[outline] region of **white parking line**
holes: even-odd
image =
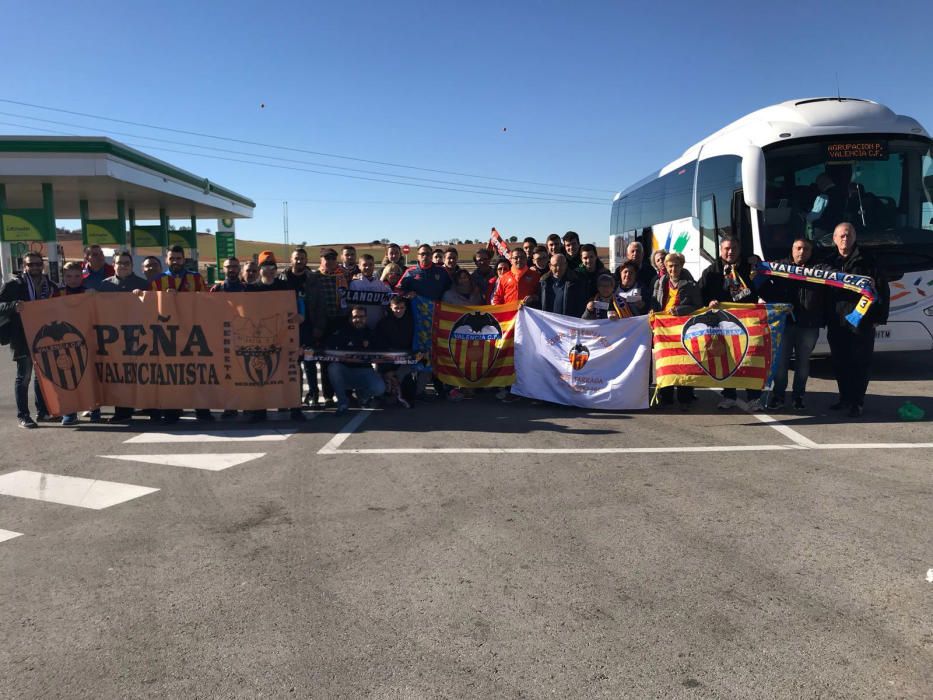
[[[769,415],[762,413],[751,413],[756,419],[772,428],[792,441],[798,446],[812,449],[818,447],[817,443],[813,441]]]
[[[372,414],[372,410],[362,410],[355,416],[318,451],[318,454],[336,454],[339,448],[347,439],[352,433],[356,431],[363,422]],[[435,450],[425,450],[430,452]]]
[[[219,471],[263,457],[267,453],[193,453],[187,454],[169,453],[159,455],[147,454],[101,455],[97,457],[109,459],[150,464],[184,467],[212,471]]]
[[[99,510],[158,491],[154,488],[86,478],[50,474],[26,470],[20,470],[0,475],[0,495],[5,495]]]
[[[807,449],[793,445],[768,445],[710,446],[654,447],[637,448],[629,447],[594,448],[499,448],[495,447],[483,448],[393,448],[327,449],[330,443],[317,454],[528,454],[584,454],[683,453],[763,451],[777,451]],[[342,439],[349,437],[349,432]]]
[[[3,529],[0,529],[0,542],[3,542],[23,535],[20,533]]]
[[[816,445],[816,449],[925,449],[933,448],[933,443],[825,443]]]
[[[480,448],[457,447],[453,448],[340,448],[370,415],[370,410],[359,412],[317,452],[321,455],[348,454],[394,455],[407,454],[639,454],[741,452],[805,450],[880,449],[890,450],[903,449],[933,449],[933,443],[816,443],[766,414],[752,414],[760,421],[792,440],[793,444],[763,445],[728,445],[647,447],[561,448],[500,448],[496,447]]]
[[[285,441],[294,434],[295,430],[281,430],[269,428],[262,428],[258,429],[195,431],[148,432],[137,435],[126,440],[124,444],[184,443],[233,442],[279,441]]]

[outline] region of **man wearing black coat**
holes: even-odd
[[[279,278],[285,282],[287,288],[293,290],[298,298],[304,298],[309,279],[308,258],[306,250],[302,248],[297,248],[291,253],[290,267],[279,274]],[[318,400],[317,371],[314,362],[301,359],[300,363],[309,387],[307,394],[303,398],[303,403],[313,408],[317,408]],[[312,323],[310,314],[306,314],[299,328],[299,343],[302,348],[310,348],[314,343]],[[307,308],[307,300],[304,307]]]
[[[20,427],[32,429],[38,427],[31,417],[28,402],[28,387],[34,372],[32,357],[20,315],[24,304],[28,302],[51,298],[55,287],[48,276],[43,273],[43,257],[37,253],[31,252],[24,255],[25,272],[15,275],[0,288],[0,324],[7,326],[3,330],[7,337],[16,366],[16,375],[14,386],[18,420]],[[48,412],[40,390],[38,376],[34,380],[34,394],[37,418],[43,420],[48,418]]]
[[[581,282],[573,271],[569,269],[567,258],[562,254],[558,253],[551,256],[549,267],[551,274],[540,282],[540,291],[541,309],[545,311],[577,318],[581,317],[589,300],[585,283]]]
[[[739,239],[728,235],[720,239],[719,258],[702,273],[699,285],[704,304],[714,308],[721,302],[748,303],[757,303],[758,296],[753,290],[751,282],[751,258],[743,259]],[[722,399],[717,407],[721,410],[728,410],[738,405],[736,388],[727,388],[722,390]],[[746,389],[746,398],[750,411],[761,410],[760,399],[762,392],[758,390]]]
[[[848,417],[858,417],[862,415],[864,399],[869,381],[875,338],[875,326],[887,323],[890,295],[888,283],[872,257],[856,245],[856,232],[852,223],[839,223],[834,230],[833,239],[836,248],[824,261],[826,268],[871,277],[874,282],[876,298],[868,312],[856,328],[846,320],[846,316],[854,310],[859,300],[858,293],[836,288],[829,288],[827,294],[827,338],[830,346],[832,362],[839,392],[839,400],[829,408],[833,410],[848,410]]]
[[[789,362],[792,353],[795,358],[795,367],[792,391],[793,407],[796,411],[805,409],[804,397],[809,374],[810,358],[819,336],[819,330],[825,323],[825,302],[826,286],[781,278],[772,277],[760,288],[759,293],[768,303],[785,303],[793,306],[793,313],[787,319],[772,391],[767,406],[768,410],[780,410],[785,404]],[[798,237],[793,243],[790,257],[779,262],[791,265],[814,267],[811,262],[813,243],[805,237]]]
[[[655,283],[658,278],[658,272],[645,259],[644,247],[640,241],[630,241],[626,247],[625,256],[626,260],[634,262],[637,267],[636,284],[641,292],[643,299],[650,299],[653,295]],[[622,266],[620,264],[615,271],[615,278],[618,283],[620,271]]]

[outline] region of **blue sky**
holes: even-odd
[[[837,71],[842,93],[876,100],[933,127],[933,96],[929,89],[929,7],[921,2],[836,2],[787,4],[577,2],[178,2],[4,3],[5,34],[0,46],[5,98],[132,121],[374,161],[563,186],[479,179],[243,145],[0,103],[0,132],[43,133],[37,128],[84,134],[132,133],[112,136],[255,199],[255,219],[237,223],[240,238],[282,240],[282,200],[289,201],[291,240],[313,243],[389,238],[401,242],[486,236],[492,225],[507,235],[545,235],[572,229],[601,244],[607,239],[611,194],[672,159],[692,143],[747,112],[785,99],[834,94]],[[157,143],[143,136],[299,160],[292,167],[387,179],[401,175],[433,179],[410,182],[475,192],[412,187],[218,160],[210,155],[273,163],[265,157],[207,152],[190,145]],[[586,198],[586,202],[531,201],[508,195],[526,194],[546,200]],[[372,171],[377,175],[334,170],[325,165]],[[68,122],[68,126],[37,122],[36,118]]]

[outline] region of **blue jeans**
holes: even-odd
[[[24,357],[14,358],[16,363],[16,375],[14,385],[15,399],[17,411],[17,417],[21,419],[30,417],[28,398],[28,389],[31,378],[33,381],[34,395],[37,414],[41,416],[49,414],[40,390],[38,375],[33,378],[34,367],[32,357]]]
[[[328,363],[327,372],[340,408],[348,407],[347,396],[347,390],[352,389],[356,390],[359,401],[364,402],[375,396],[382,396],[385,392],[385,383],[381,376],[369,365],[353,367],[339,362]]]
[[[788,382],[788,373],[789,363],[792,352],[795,358],[795,371],[792,389],[793,399],[802,399],[805,393],[807,381],[809,376],[811,355],[819,336],[819,328],[800,327],[792,323],[786,325],[784,335],[783,343],[774,380],[772,394],[774,398],[784,401]]]

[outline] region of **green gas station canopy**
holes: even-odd
[[[87,200],[90,218],[113,218],[117,200],[123,200],[127,209],[133,210],[136,220],[159,219],[161,209],[171,218],[187,218],[193,215],[199,219],[250,218],[256,203],[246,197],[186,171],[105,137],[0,136],[0,180],[6,187],[7,208],[14,209],[41,206],[41,183],[52,183],[54,195],[54,214],[57,219],[79,219],[81,200]]]

